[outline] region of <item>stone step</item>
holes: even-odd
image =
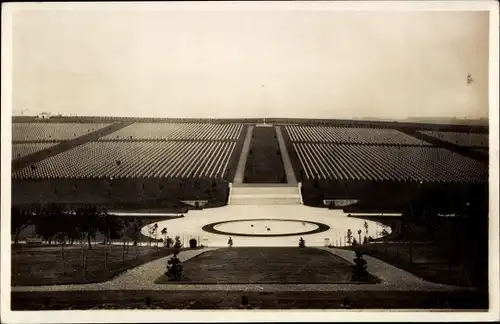
[[[242,194],[261,195],[271,195],[292,194],[299,194],[299,190],[298,187],[232,187],[231,191],[232,195]]]
[[[235,205],[298,205],[302,204],[299,197],[231,197],[230,205]]]

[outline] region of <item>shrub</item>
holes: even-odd
[[[250,308],[249,301],[248,302],[248,297],[244,295],[241,298],[241,303],[240,308],[246,309]]]
[[[181,244],[180,238],[181,237],[177,236],[175,238],[174,248],[181,248],[182,246],[182,242]]]
[[[172,238],[168,237],[167,237],[164,242],[164,246],[168,248],[173,244],[173,242]]]
[[[189,241],[190,248],[194,248],[193,249],[197,247],[197,240],[193,238]]]
[[[177,256],[179,252],[175,251],[173,256],[168,260],[167,265],[167,270],[165,274],[172,280],[176,281],[181,279],[182,274],[183,270],[181,263]]]
[[[353,260],[355,264],[352,268],[352,280],[355,281],[366,281],[368,277],[369,274],[367,270],[367,263],[363,258],[363,253],[359,251],[355,251],[356,256]]]
[[[299,240],[299,248],[303,248],[307,247],[305,245],[305,240],[301,237]]]

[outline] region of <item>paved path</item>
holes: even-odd
[[[38,286],[12,286],[12,292],[55,291],[88,291],[111,290],[150,290],[173,291],[231,291],[254,292],[289,292],[312,291],[322,292],[335,291],[466,291],[471,289],[432,283],[419,278],[405,271],[366,255],[364,257],[367,262],[369,272],[381,279],[383,283],[375,284],[179,284],[155,284],[154,281],[165,272],[166,263],[170,256],[159,259],[134,268],[109,281],[101,283],[88,284]],[[353,251],[340,249],[324,248],[318,248],[343,258],[352,263],[355,255]],[[207,251],[216,250],[216,248],[206,248],[197,250],[187,250],[180,253],[177,257],[183,262]]]
[[[237,183],[239,184],[243,183],[244,174],[245,170],[250,147],[250,143],[252,138],[253,130],[253,126],[248,126],[246,136],[243,145],[239,160],[235,174],[234,178],[233,183]]]
[[[288,184],[296,186],[297,185],[297,181],[295,175],[289,155],[281,130],[281,126],[276,126],[276,132],[279,145],[282,159],[285,171],[287,182]]]

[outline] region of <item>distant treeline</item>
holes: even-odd
[[[450,119],[438,119],[435,123],[430,119],[426,119],[410,118],[405,121],[365,120],[349,119],[318,119],[296,118],[165,118],[143,117],[123,117],[101,116],[54,116],[49,119],[40,119],[35,116],[13,116],[11,121],[16,123],[27,122],[33,122],[54,123],[61,122],[84,123],[98,123],[107,122],[111,123],[130,122],[165,123],[169,122],[176,123],[235,123],[256,124],[265,122],[269,124],[298,124],[303,125],[318,126],[322,125],[326,126],[331,125],[349,127],[378,128],[398,128],[432,130],[483,133],[488,133],[489,127],[485,125],[488,121],[484,119],[478,120],[472,120],[452,118]]]

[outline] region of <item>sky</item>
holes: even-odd
[[[27,10],[14,12],[12,37],[13,113],[34,114],[44,112],[93,116],[121,116],[191,118],[234,118],[257,117],[309,118],[369,118],[403,119],[409,117],[436,117],[479,118],[488,117],[488,12],[395,12],[288,10],[98,10]],[[467,74],[472,75],[473,83],[467,84]]]

